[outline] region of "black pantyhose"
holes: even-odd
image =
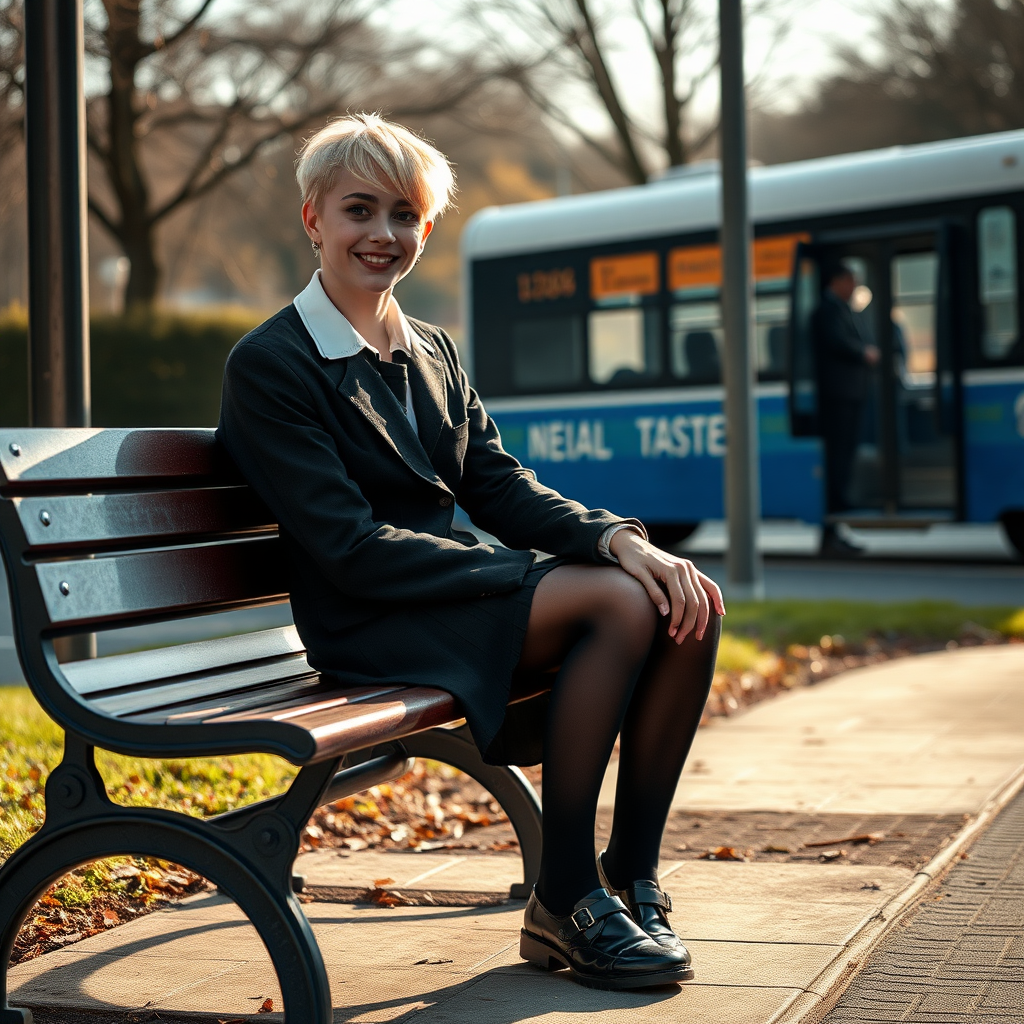
[[[594,831],[598,794],[617,734],[622,730],[618,787],[612,837],[606,861],[611,883],[622,886],[638,878],[656,878],[659,848],[672,797],[710,687],[720,627],[718,616],[713,614],[702,642],[690,634],[679,646],[667,636],[667,628],[643,587],[619,568],[590,566],[565,566],[554,569],[538,584],[519,667],[537,671],[561,665],[551,697],[543,759],[543,853],[537,896],[553,914],[566,914],[581,897],[599,886],[594,854]]]

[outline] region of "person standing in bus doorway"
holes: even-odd
[[[864,404],[868,395],[871,369],[879,363],[879,348],[865,342],[856,324],[850,304],[856,285],[854,272],[841,262],[825,267],[822,276],[823,290],[821,302],[812,316],[812,332],[817,360],[820,426],[824,445],[827,513],[833,515],[849,509],[848,492],[861,426]],[[861,550],[838,535],[834,523],[826,522],[822,532],[821,549],[822,556],[845,557],[858,555]]]

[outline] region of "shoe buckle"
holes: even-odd
[[[584,932],[597,921],[591,912],[588,907],[584,907],[576,911],[569,917],[580,932]],[[586,923],[581,923],[584,919]]]

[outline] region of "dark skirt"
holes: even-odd
[[[527,765],[541,761],[546,698],[532,699],[509,707],[508,702],[513,676],[520,657],[536,586],[547,572],[566,561],[552,557],[530,567],[519,590],[469,601],[405,606],[361,624],[335,637],[344,655],[344,669],[329,666],[330,661],[310,651],[312,663],[350,685],[424,685],[444,690],[457,698],[479,750],[487,763]]]

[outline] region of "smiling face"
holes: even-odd
[[[371,185],[343,169],[331,188],[317,205],[308,200],[302,207],[303,222],[309,238],[320,246],[322,267],[321,280],[326,291],[335,301],[349,297],[390,294],[392,288],[413,268],[433,225],[404,197]]]

